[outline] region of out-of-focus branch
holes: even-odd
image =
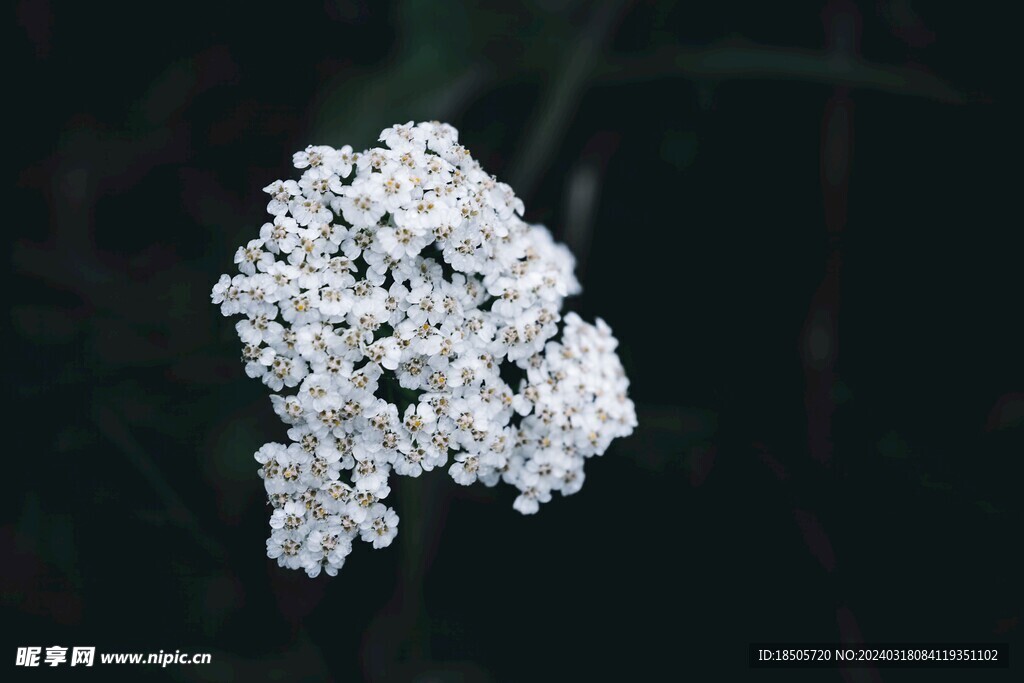
[[[948,103],[960,103],[967,99],[964,93],[922,68],[901,67],[870,62],[854,57],[837,56],[827,53],[779,47],[729,43],[700,48],[673,48],[634,58],[617,59],[603,63],[594,75],[597,83],[612,84],[674,77],[703,80],[769,79],[798,81],[872,90],[922,97]]]
[[[164,506],[171,520],[191,533],[196,542],[208,552],[214,559],[221,561],[226,558],[227,553],[223,545],[204,531],[196,517],[167,480],[157,464],[137,441],[129,429],[112,409],[98,404],[94,409],[94,422],[99,432],[111,442],[146,482],[158,499]]]
[[[564,134],[571,120],[573,112],[594,73],[603,50],[623,14],[629,8],[630,0],[607,0],[596,5],[575,43],[568,48],[561,63],[554,71],[530,122],[524,129],[524,143],[518,156],[513,160],[508,175],[510,184],[520,196],[528,198],[552,155],[557,151],[557,142]]]

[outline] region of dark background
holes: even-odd
[[[10,511],[1,528],[7,632],[2,656],[13,662],[16,646],[95,645],[100,652],[212,651],[212,666],[168,668],[161,674],[179,681],[358,680],[472,681],[649,679],[774,680],[773,673],[747,670],[746,647],[751,641],[1021,641],[1022,418],[1019,150],[1008,100],[1019,84],[1018,54],[1000,3],[827,2],[629,2],[439,3],[434,1],[97,5],[23,0],[16,5],[6,139],[14,151],[10,264],[15,280],[9,307],[7,499]],[[245,377],[232,324],[209,303],[209,289],[264,220],[263,185],[291,174],[290,154],[312,142],[366,148],[392,122],[448,120],[487,169],[512,184],[527,203],[527,219],[546,224],[577,253],[584,292],[569,307],[608,320],[620,339],[641,426],[588,466],[586,487],[527,519],[512,511],[513,490],[460,489],[443,474],[398,483],[399,538],[382,553],[359,547],[337,578],[309,580],[264,558],[267,510],[251,453],[285,434],[261,385]],[[999,673],[857,669],[784,673],[779,680],[997,680]],[[94,668],[104,680],[161,676],[140,667]],[[16,680],[37,680],[44,672],[20,669]]]

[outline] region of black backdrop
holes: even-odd
[[[95,645],[100,652],[211,651],[213,665],[156,670],[97,666],[103,679],[167,676],[175,680],[603,680],[613,672],[634,678],[775,680],[746,668],[750,641],[1020,641],[1022,416],[1019,155],[1008,101],[1016,81],[1011,38],[996,4],[962,7],[899,1],[805,3],[544,2],[478,6],[427,2],[215,3],[120,7],[23,1],[16,6],[7,139],[15,154],[9,316],[9,513],[0,532],[4,553],[5,658],[20,646]],[[578,254],[584,291],[569,307],[608,320],[619,337],[640,419],[638,431],[589,465],[584,491],[524,519],[511,509],[511,491],[458,488],[443,475],[398,484],[402,534],[385,552],[358,548],[338,578],[309,580],[263,557],[267,513],[251,454],[261,443],[284,437],[262,386],[244,377],[231,323],[209,304],[209,287],[263,221],[263,185],[291,173],[289,155],[312,141],[366,147],[392,122],[447,119],[488,169],[517,187],[532,221],[544,222]],[[963,672],[859,670],[784,673],[779,680],[967,680]],[[17,681],[44,673],[18,669]]]

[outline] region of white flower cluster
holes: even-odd
[[[542,227],[522,221],[523,206],[510,187],[484,172],[447,123],[410,123],[385,129],[379,139],[387,145],[356,154],[348,147],[311,146],[293,156],[302,178],[268,185],[270,222],[234,256],[241,274],[221,277],[211,297],[225,315],[244,315],[237,324],[247,375],[260,379],[274,391],[296,390],[271,396],[276,413],[289,425],[290,444],[267,443],[255,454],[273,511],[267,553],[285,567],[337,574],[357,537],[377,548],[389,545],[397,533],[398,515],[384,504],[390,474],[413,476],[444,466],[458,484],[507,482],[521,491],[513,507],[530,515],[557,490],[566,496],[581,489],[584,459],[604,452],[613,438],[630,434],[637,421],[610,329],[600,319],[596,327],[567,314],[557,342],[563,298],[579,291],[571,254]]]

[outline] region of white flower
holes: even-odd
[[[324,362],[332,349],[341,343],[332,326],[319,323],[314,323],[302,326],[297,330],[295,349],[304,359],[310,362],[320,363]]]
[[[341,186],[340,179],[348,177],[351,173],[353,166],[357,160],[357,156],[349,145],[345,145],[338,150],[333,160],[333,170],[340,177],[337,181],[337,185],[332,186],[332,192],[338,193],[337,187]]]
[[[278,180],[264,188],[264,192],[271,194],[271,201],[268,203],[267,210],[271,215],[277,216],[284,215],[287,211],[292,198],[298,196],[301,192],[297,182],[293,180],[285,181]]]
[[[449,469],[449,473],[456,482],[461,485],[469,485],[475,482],[477,479],[479,468],[479,456],[465,452],[461,452],[455,456],[456,460]]]
[[[352,184],[341,188],[341,196],[334,207],[335,211],[340,210],[345,221],[355,228],[361,228],[375,226],[378,220],[386,213],[386,209],[380,200],[383,196],[383,188],[368,175],[356,177]]]
[[[296,530],[301,528],[304,522],[303,518],[306,511],[305,507],[302,503],[294,501],[290,501],[281,509],[275,510],[271,517],[270,524],[271,528],[276,529],[284,528],[290,530]]]
[[[292,218],[284,215],[277,215],[272,223],[267,223],[262,226],[260,236],[268,250],[274,254],[282,253],[289,254],[299,242],[297,222]]]
[[[354,302],[354,296],[349,288],[342,286],[326,286],[317,293],[319,311],[326,321],[333,322],[341,322],[352,307]]]
[[[613,439],[631,434],[637,420],[611,331],[602,320],[591,326],[574,314],[559,317],[564,298],[579,291],[571,254],[543,228],[522,221],[523,206],[510,187],[486,173],[458,141],[458,132],[446,123],[407,123],[385,129],[379,138],[384,145],[355,154],[351,147],[311,146],[293,156],[302,177],[268,185],[270,221],[234,256],[241,274],[220,276],[210,296],[224,315],[243,315],[237,326],[246,373],[271,387],[273,410],[287,426],[290,445],[266,444],[255,455],[272,510],[266,553],[285,567],[335,576],[358,538],[378,549],[389,545],[397,533],[398,515],[385,504],[391,475],[416,477],[443,466],[459,485],[509,483],[520,491],[513,508],[531,515],[557,491],[566,496],[581,490],[586,458],[604,453]],[[515,391],[502,380],[503,368],[515,363],[526,375]]]
[[[383,548],[391,544],[397,533],[399,517],[392,509],[376,503],[371,510],[368,519],[361,526],[360,532],[362,540],[371,543],[375,549]]]
[[[413,181],[408,169],[403,166],[395,166],[371,177],[370,183],[375,185],[374,195],[378,197],[380,203],[385,210],[392,213],[400,211],[412,202]]]
[[[308,146],[305,150],[298,152],[293,155],[293,163],[295,167],[301,169],[309,167],[330,167],[336,165],[335,161],[337,153],[334,149],[328,146]]]
[[[302,547],[301,542],[302,536],[294,532],[286,531],[282,529],[275,529],[267,541],[267,553],[270,558],[279,558],[282,565],[287,566],[291,566],[291,564],[298,555]]]
[[[320,165],[307,169],[302,175],[299,182],[300,189],[305,196],[318,196],[327,199],[332,199],[331,187],[337,185],[337,177],[332,170],[323,165]]]
[[[421,136],[416,134],[416,130],[412,120],[405,124],[397,124],[383,131],[378,140],[388,145],[392,150],[400,152],[411,151],[422,153],[425,147],[425,139]]]
[[[438,196],[436,192],[428,191],[414,201],[410,202],[395,213],[395,222],[400,226],[420,234],[431,233],[429,240],[433,240],[433,230],[439,226],[451,222],[454,216],[451,209],[443,198]]]
[[[294,199],[289,206],[290,212],[300,226],[307,226],[313,223],[325,223],[330,221],[333,217],[331,212],[326,203],[325,198],[318,194],[311,194]]]
[[[379,494],[386,483],[391,468],[384,462],[377,462],[370,453],[358,453],[357,457],[364,457],[356,460],[353,472],[353,479],[357,491]]]
[[[533,472],[527,471],[522,473],[517,484],[522,492],[516,499],[513,504],[514,509],[525,515],[534,514],[539,510],[540,503],[547,502],[551,499],[550,490],[540,476]]]
[[[265,272],[274,261],[274,254],[263,250],[264,241],[262,239],[252,240],[244,247],[239,247],[235,254],[234,262],[238,265],[241,272],[248,275],[254,275],[258,269]]]
[[[458,141],[458,131],[448,124],[433,121],[419,124],[414,134],[417,139],[422,139],[430,150],[445,157],[451,149]]]
[[[351,553],[352,549],[351,537],[340,524],[324,524],[311,532],[307,538],[305,550],[313,561],[313,572],[306,570],[312,576],[322,567],[328,574],[334,576],[343,565],[346,557]]]
[[[422,402],[414,406],[411,405],[407,407],[403,420],[403,425],[412,437],[419,439],[428,439],[435,429],[437,418],[436,414],[432,406],[426,402]]]
[[[252,315],[236,324],[236,330],[241,340],[245,344],[258,345],[264,342],[271,343],[280,338],[283,333],[283,326],[275,320],[279,311],[272,305],[266,312],[262,312]]]
[[[376,233],[377,245],[383,254],[395,260],[412,257],[422,252],[423,248],[434,239],[432,234],[421,229],[417,226],[404,225],[400,227],[383,227]]]
[[[367,358],[373,362],[378,364],[388,370],[396,370],[402,358],[402,348],[399,343],[399,341],[392,337],[387,337],[377,341],[367,347],[366,354]]]
[[[256,344],[247,344],[243,349],[243,358],[246,362],[245,370],[247,375],[252,378],[258,378],[262,380],[270,372],[270,368],[276,356],[275,351],[269,347],[261,347]]]

